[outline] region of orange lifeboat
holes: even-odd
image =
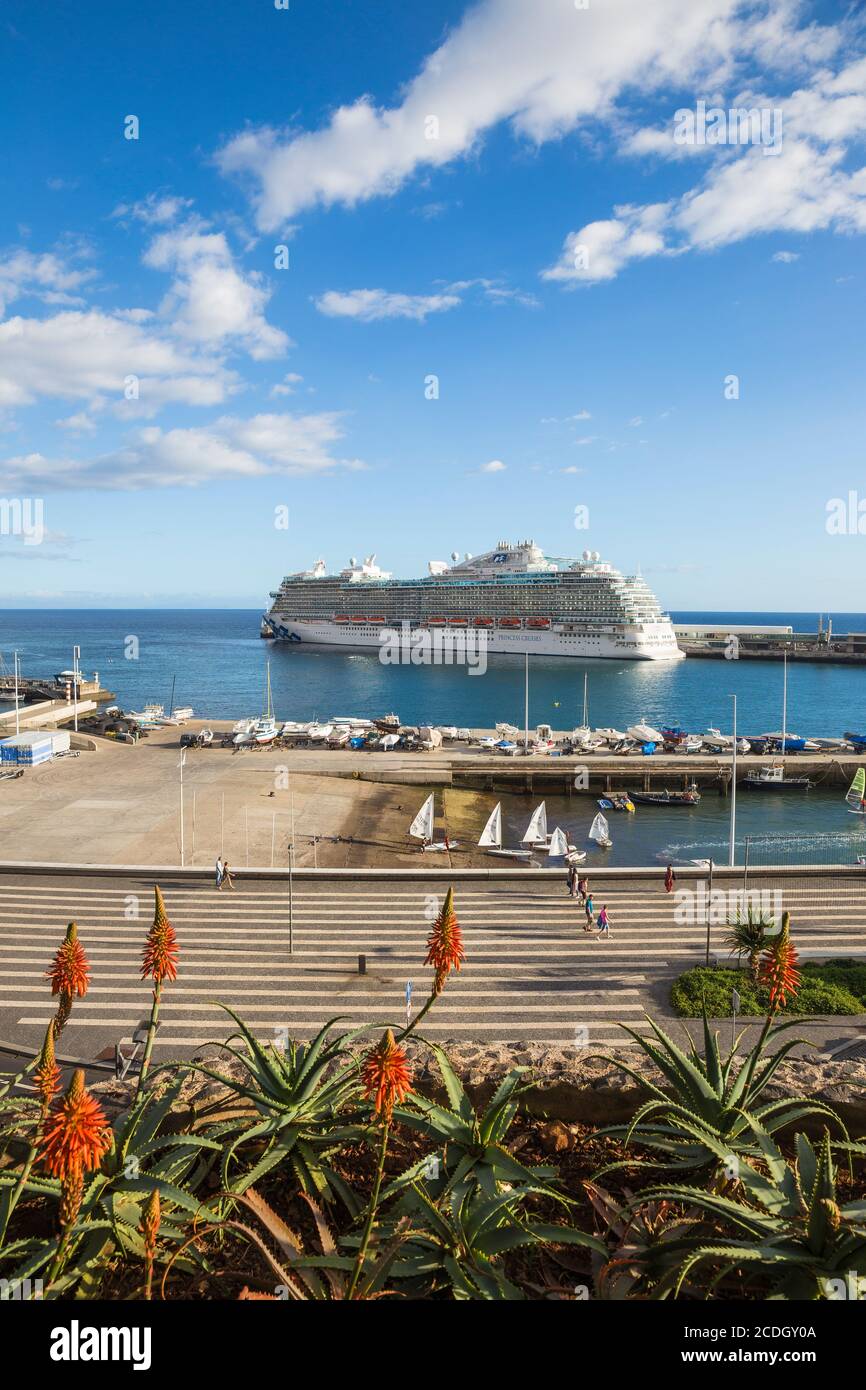
[[[542,618],[529,618],[526,622],[527,627],[531,629],[549,629],[551,624],[549,618]]]
[[[427,626],[446,626],[446,618],[438,616],[434,616],[427,619]]]
[[[518,628],[521,626],[521,619],[516,617],[508,617],[500,619],[500,627],[509,629]]]
[[[361,615],[353,615],[351,621],[355,624],[365,624],[368,620],[365,616]]]
[[[493,626],[493,619],[489,617],[477,617],[474,621],[474,626],[478,628],[489,628]]]
[[[385,624],[386,620],[383,615],[372,615],[367,620],[370,624],[379,625]]]
[[[464,617],[452,617],[448,619],[448,624],[452,627],[464,627],[468,626],[468,618]]]
[[[334,614],[334,622],[340,624],[345,624],[349,622],[349,616],[346,614]]]

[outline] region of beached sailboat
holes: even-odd
[[[783,655],[783,684],[782,729],[778,735],[764,735],[765,739],[778,740],[781,761],[751,772],[745,778],[742,785],[746,790],[795,791],[808,791],[812,784],[808,776],[788,777],[785,772],[784,759],[786,751],[794,751],[793,744],[801,742],[805,745],[805,740],[792,739],[787,730],[787,651]]]
[[[484,828],[478,842],[479,847],[486,849],[490,854],[502,857],[527,860],[532,857],[532,850],[526,849],[503,849],[502,844],[502,826],[501,803],[497,803]]]
[[[606,818],[599,812],[595,817],[588,833],[588,838],[593,841],[601,848],[608,848],[612,847],[612,841],[609,835],[609,827]]]
[[[446,840],[441,842],[434,842],[434,820],[435,814],[434,795],[432,792],[425,801],[413,820],[409,828],[409,835],[422,841],[422,851],[448,851],[457,847],[456,842],[450,842]]]
[[[859,767],[855,774],[845,799],[848,804],[848,808],[851,813],[866,816],[866,769]]]

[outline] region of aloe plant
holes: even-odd
[[[263,1046],[231,1008],[221,1005],[236,1023],[243,1047],[233,1047],[231,1038],[224,1046],[243,1067],[244,1080],[193,1063],[186,1069],[210,1077],[249,1102],[262,1118],[253,1124],[242,1118],[234,1124],[232,1137],[225,1140],[221,1164],[222,1185],[242,1193],[280,1163],[286,1162],[294,1174],[301,1191],[315,1199],[331,1202],[338,1196],[354,1216],[359,1211],[358,1199],[325,1160],[332,1151],[363,1136],[363,1127],[345,1120],[344,1115],[360,1098],[358,1063],[348,1049],[349,1042],[369,1029],[365,1027],[332,1036],[331,1031],[339,1018],[330,1019],[309,1043],[290,1041],[284,1053],[272,1045]],[[241,1145],[263,1144],[264,1152],[253,1166],[238,1173],[234,1171]]]
[[[712,1267],[704,1275],[707,1297],[734,1273],[750,1292],[776,1299],[811,1300],[833,1297],[839,1283],[866,1274],[866,1200],[839,1204],[831,1141],[827,1130],[817,1150],[803,1133],[795,1137],[795,1161],[788,1163],[764,1127],[752,1117],[748,1119],[764,1164],[761,1170],[749,1161],[740,1164],[738,1185],[732,1195],[704,1191],[695,1187],[666,1184],[649,1189],[629,1204],[632,1210],[656,1202],[687,1203],[702,1214],[707,1224],[681,1245],[671,1288],[675,1297],[703,1265]],[[864,1145],[845,1145],[864,1156]]]
[[[409,1216],[411,1224],[399,1251],[389,1270],[393,1280],[408,1280],[414,1296],[426,1297],[445,1289],[457,1300],[521,1300],[526,1296],[506,1275],[500,1258],[508,1252],[524,1246],[552,1243],[578,1245],[600,1256],[605,1254],[605,1245],[596,1237],[574,1227],[532,1220],[526,1210],[527,1200],[533,1196],[551,1197],[544,1185],[520,1186],[488,1197],[480,1184],[455,1186],[435,1200],[419,1183],[413,1183],[396,1209],[399,1214]]]
[[[439,1173],[431,1179],[430,1190],[436,1193],[454,1193],[461,1196],[477,1185],[490,1201],[497,1197],[505,1185],[526,1184],[536,1186],[554,1179],[555,1168],[538,1166],[530,1169],[519,1162],[504,1146],[504,1141],[519,1108],[519,1097],[526,1087],[521,1083],[527,1068],[513,1068],[502,1081],[485,1109],[477,1112],[442,1047],[427,1041],[436,1058],[450,1105],[443,1105],[414,1092],[411,1102],[395,1109],[394,1116],[402,1124],[423,1134],[437,1146],[434,1152],[412,1166],[383,1193],[383,1199],[428,1173],[434,1160]]]
[[[682,1049],[647,1015],[654,1037],[646,1037],[626,1025],[621,1025],[656,1067],[668,1091],[617,1059],[605,1058],[651,1092],[651,1098],[642,1104],[629,1124],[607,1127],[598,1134],[621,1139],[627,1148],[633,1143],[660,1155],[659,1162],[628,1160],[628,1166],[657,1167],[680,1170],[719,1166],[723,1169],[739,1156],[759,1153],[751,1126],[752,1118],[770,1135],[805,1118],[819,1116],[836,1124],[847,1139],[843,1122],[830,1107],[814,1099],[790,1097],[761,1102],[762,1096],[783,1061],[802,1040],[790,1038],[768,1053],[768,1047],[797,1022],[790,1020],[775,1024],[768,1018],[755,1044],[741,1056],[742,1032],[724,1056],[717,1033],[711,1032],[704,1009],[702,1053],[691,1038],[688,1052]],[[597,1176],[627,1165],[621,1162],[606,1166]]]

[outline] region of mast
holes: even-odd
[[[781,747],[782,765],[784,770],[784,761],[786,737],[787,719],[787,650],[783,654],[783,703],[782,726],[782,743]]]
[[[524,753],[528,752],[528,734],[529,712],[529,655],[528,650],[525,654],[525,722]]]
[[[588,672],[585,672],[584,677],[584,688],[583,709],[582,724],[584,728],[588,727]]]

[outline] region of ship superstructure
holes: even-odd
[[[414,633],[418,628],[449,633],[484,632],[488,652],[621,659],[674,660],[682,658],[670,620],[641,576],[625,577],[596,553],[586,549],[579,559],[550,557],[530,539],[516,543],[500,541],[494,549],[478,556],[452,554],[451,562],[429,561],[427,577],[401,581],[379,567],[373,554],[359,563],[354,557],[340,573],[329,573],[322,559],[309,570],[289,575],[272,595],[272,606],[263,619],[263,629],[277,640],[351,647],[380,646],[385,632]]]

